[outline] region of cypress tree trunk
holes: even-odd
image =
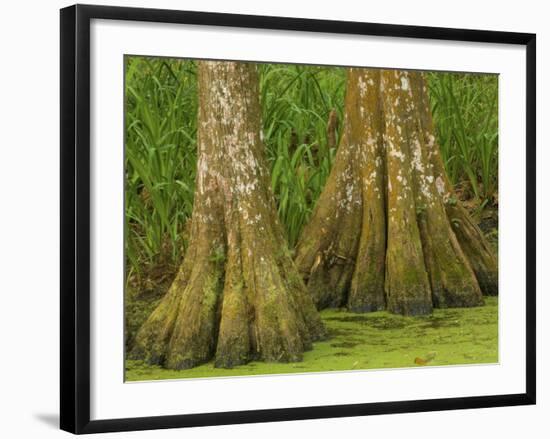
[[[464,207],[458,203],[451,184],[446,173],[438,145],[435,141],[433,122],[426,87],[421,78],[413,82],[414,92],[418,97],[421,129],[423,130],[428,141],[429,152],[428,153],[430,165],[436,178],[436,188],[444,201],[446,212],[458,241],[474,272],[484,295],[498,295],[498,268],[497,259],[478,226],[474,223]]]
[[[367,87],[379,87],[380,77],[376,70],[348,69],[348,87],[345,100],[345,113],[342,138],[335,159],[333,168],[317,204],[311,220],[305,227],[297,247],[296,262],[319,308],[341,306],[348,304],[351,309],[359,311],[372,311],[384,308],[384,265],[386,241],[384,174],[385,161],[382,155],[382,112],[377,94],[367,93]],[[368,253],[372,258],[357,257]]]
[[[311,348],[312,341],[324,336],[324,329],[319,316],[288,251],[282,228],[278,221],[269,182],[269,173],[260,136],[261,124],[257,70],[253,64],[226,62],[199,62],[198,164],[190,240],[186,256],[172,285],[159,305],[138,332],[132,356],[173,369],[189,368],[214,359],[216,367],[232,367],[255,359],[284,362],[301,360],[303,352]]]
[[[406,315],[430,314],[432,307],[465,307],[483,304],[481,289],[489,295],[497,292],[496,262],[482,234],[455,200],[436,144],[423,75],[416,72],[351,68],[348,72],[345,110],[344,131],[330,176],[309,223],[305,228],[297,246],[296,262],[318,307],[344,306],[353,311],[371,311],[383,309]]]

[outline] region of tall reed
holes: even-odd
[[[498,77],[494,75],[474,74],[429,73],[429,88],[432,104],[432,109],[438,138],[448,174],[452,182],[456,184],[467,181],[475,196],[482,202],[496,196],[498,189]]]

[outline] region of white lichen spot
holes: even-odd
[[[400,81],[401,79],[401,89],[406,91],[409,90],[409,81],[407,77],[401,76]]]
[[[366,95],[367,91],[367,83],[364,81],[362,77],[359,77],[358,82],[360,92],[360,96],[363,97]]]
[[[204,179],[208,172],[208,165],[207,161],[203,155],[202,154],[199,158],[198,163],[198,189],[199,193],[203,193],[205,188],[204,185]]]
[[[423,173],[424,171],[424,166],[422,162],[422,154],[421,145],[417,137],[414,140],[414,145],[412,163],[413,166],[418,172]]]
[[[392,145],[390,141],[390,152],[389,150],[390,156],[394,157],[399,158],[401,162],[404,162],[405,160],[405,156],[403,152],[396,150],[398,149],[393,148],[393,143]]]
[[[427,143],[428,148],[432,148],[434,146],[435,142],[435,138],[433,134],[429,133],[427,137],[428,139],[428,145]]]
[[[442,195],[445,191],[445,186],[444,181],[441,176],[438,176],[436,179],[436,187],[439,194]]]

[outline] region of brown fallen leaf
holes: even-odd
[[[427,353],[425,357],[424,358],[420,357],[416,357],[414,360],[414,363],[418,365],[425,365],[427,364],[435,358],[436,354],[435,350],[431,352]]]

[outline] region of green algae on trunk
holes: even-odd
[[[462,251],[469,262],[484,295],[498,295],[498,269],[497,258],[482,232],[469,215],[466,210],[458,201],[446,172],[436,139],[432,116],[430,109],[429,100],[425,84],[419,80],[413,83],[415,87],[415,92],[418,98],[420,125],[420,130],[428,140],[427,145],[429,164],[433,171],[437,190],[444,203],[445,210],[450,223]]]
[[[130,357],[172,369],[186,369],[213,360],[216,367],[229,368],[255,360],[274,362],[301,361],[304,351],[311,349],[312,341],[324,337],[324,327],[291,258],[276,212],[260,131],[261,127],[257,71],[255,65],[246,63],[200,61],[198,71],[199,101],[198,126],[198,158],[195,197],[189,247],[175,280],[159,305],[138,331]]]
[[[349,305],[353,310],[372,311],[383,309],[385,305],[383,285],[384,281],[385,217],[384,173],[383,169],[385,161],[380,152],[382,146],[380,113],[374,111],[366,113],[362,109],[365,102],[374,107],[379,105],[378,98],[366,92],[367,84],[380,83],[379,72],[359,69],[348,69],[348,84],[357,84],[348,88],[345,100],[345,115],[342,139],[339,146],[332,171],[317,203],[311,220],[304,229],[296,250],[296,263],[308,285],[309,289],[319,308]],[[366,257],[367,253],[374,255],[371,259]]]
[[[451,192],[435,139],[424,78],[420,72],[350,68],[348,72],[343,134],[331,173],[310,221],[305,227],[296,249],[296,262],[318,307],[346,307],[352,311],[373,311],[383,309],[406,315],[430,314],[433,307],[469,307],[483,304],[482,291],[486,294],[496,294],[496,262],[482,234],[460,206],[452,203]]]

